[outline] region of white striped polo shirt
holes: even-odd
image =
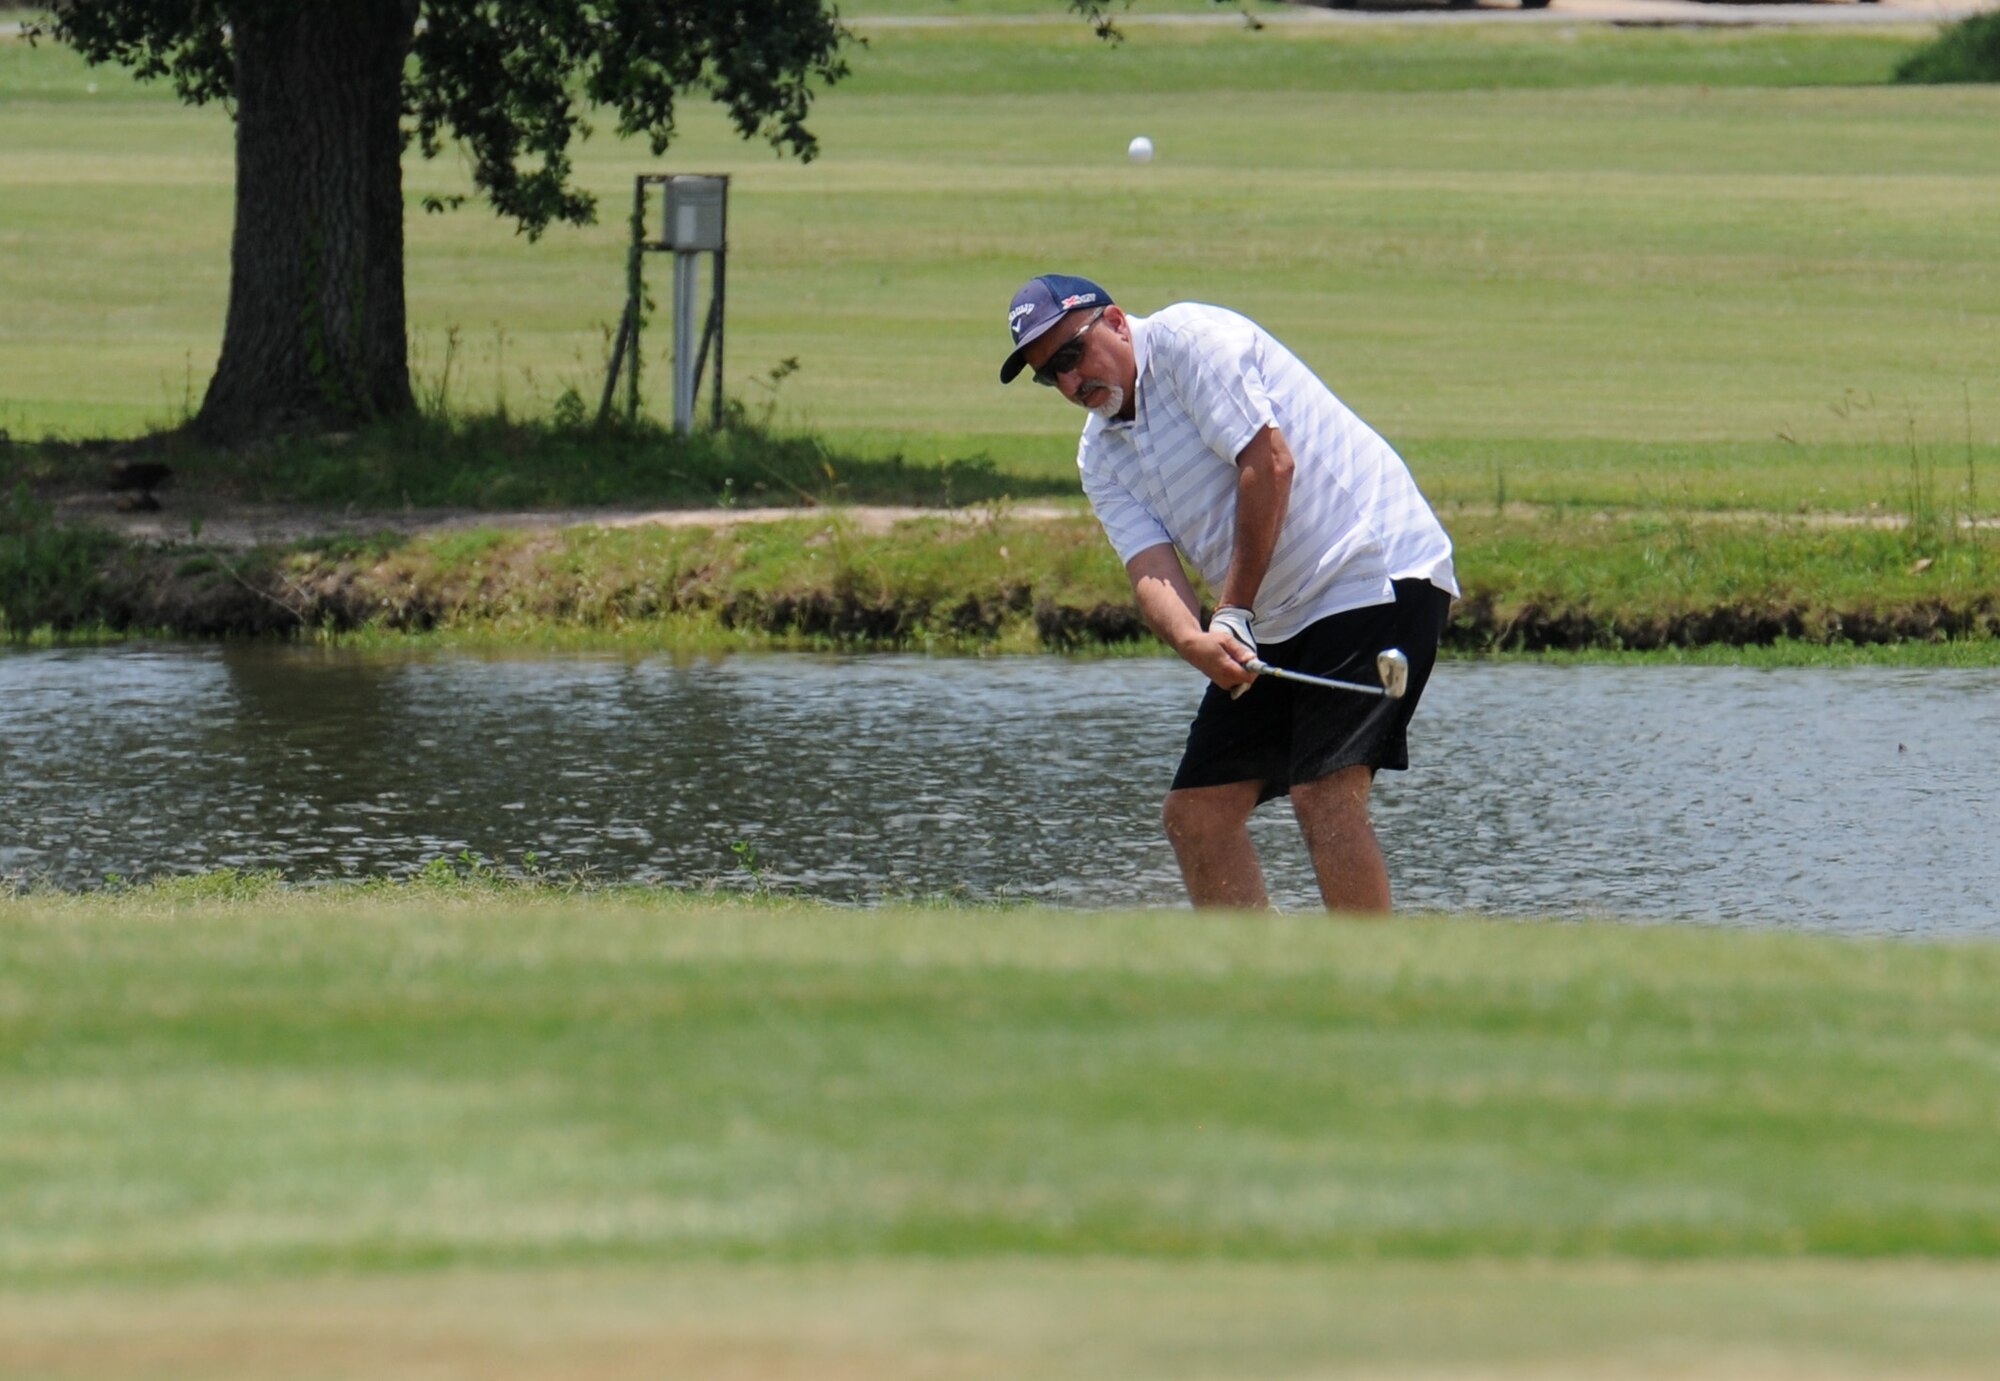
[[[1238,472],[1234,460],[1265,425],[1276,426],[1294,455],[1295,469],[1287,512],[1253,612],[1259,640],[1277,642],[1336,612],[1393,601],[1393,580],[1417,577],[1457,596],[1450,541],[1398,454],[1275,338],[1238,312],[1203,304],[1169,305],[1147,318],[1129,317],[1137,366],[1136,413],[1130,424],[1091,416],[1083,428],[1078,457],[1084,491],[1121,561],[1171,542],[1217,593],[1223,586],[1233,547]]]

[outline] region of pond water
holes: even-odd
[[[277,868],[299,879],[403,874],[464,849],[512,865],[527,855],[609,879],[748,885],[748,856],[767,884],[842,902],[941,894],[1093,907],[1180,904],[1182,892],[1156,813],[1200,685],[1177,661],[766,656],[713,659],[366,654],[284,646],[172,646],[16,650],[0,654],[0,875],[67,886],[219,868]],[[2000,737],[2000,672],[1441,665],[1416,723],[1412,773],[1382,775],[1376,814],[1403,909],[1723,920],[1859,933],[2000,935],[2000,804],[1992,758]],[[1310,870],[1286,806],[1273,803],[1254,822],[1275,902],[1289,910],[1316,905]]]

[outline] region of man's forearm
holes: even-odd
[[[1202,628],[1198,601],[1175,548],[1165,544],[1143,551],[1126,565],[1142,616],[1157,635],[1190,664],[1219,685],[1233,690],[1249,683],[1253,676],[1241,666],[1241,660],[1254,655],[1255,648],[1241,645],[1222,628]]]
[[[1266,426],[1237,457],[1238,478],[1235,529],[1231,560],[1218,600],[1223,604],[1251,610],[1267,573],[1288,508],[1294,461],[1282,434],[1275,426]]]
[[[1141,615],[1162,641],[1184,655],[1188,645],[1202,633],[1198,601],[1177,555],[1171,546],[1160,546],[1141,553],[1128,564],[1128,572]]]

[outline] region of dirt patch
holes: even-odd
[[[231,551],[285,545],[338,534],[387,532],[417,537],[483,529],[537,533],[580,527],[628,528],[642,526],[726,528],[752,523],[777,522],[835,514],[856,532],[882,535],[899,523],[923,518],[975,523],[1000,510],[1013,518],[1036,521],[1074,517],[1083,511],[1081,500],[1067,504],[1046,502],[949,509],[908,506],[846,506],[662,509],[627,507],[488,512],[457,509],[345,510],[218,500],[187,504],[165,494],[159,511],[125,511],[104,494],[88,493],[60,496],[53,504],[58,522],[112,531],[129,541],[160,544],[198,541],[201,545]]]
[[[482,529],[538,533],[580,527],[625,528],[645,526],[723,528],[835,515],[854,532],[881,536],[900,523],[926,518],[966,523],[988,520],[996,512],[1025,521],[1054,521],[1077,517],[1089,511],[1083,499],[991,504],[962,508],[876,505],[769,506],[716,508],[578,507],[507,511],[430,508],[384,510],[253,503],[213,496],[187,497],[167,490],[157,511],[127,511],[113,496],[92,490],[48,496],[58,523],[113,532],[128,541],[157,544],[198,542],[204,546],[231,551],[290,544],[339,534],[387,532],[416,538]],[[1899,529],[1909,526],[1907,517],[1892,513],[1777,513],[1761,510],[1714,510],[1680,515],[1691,524],[1746,525],[1777,522],[1809,529]],[[1606,523],[1658,513],[1652,509],[1603,508],[1591,510],[1591,520]],[[1517,502],[1508,503],[1503,516],[1523,519],[1557,507]],[[1958,519],[1960,528],[2000,529],[2000,518]]]

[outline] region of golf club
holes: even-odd
[[[1408,659],[1399,649],[1386,649],[1378,655],[1376,662],[1381,685],[1375,686],[1330,679],[1276,667],[1255,658],[1244,665],[1250,671],[1317,687],[1382,697],[1392,700],[1400,700],[1408,689]]]

